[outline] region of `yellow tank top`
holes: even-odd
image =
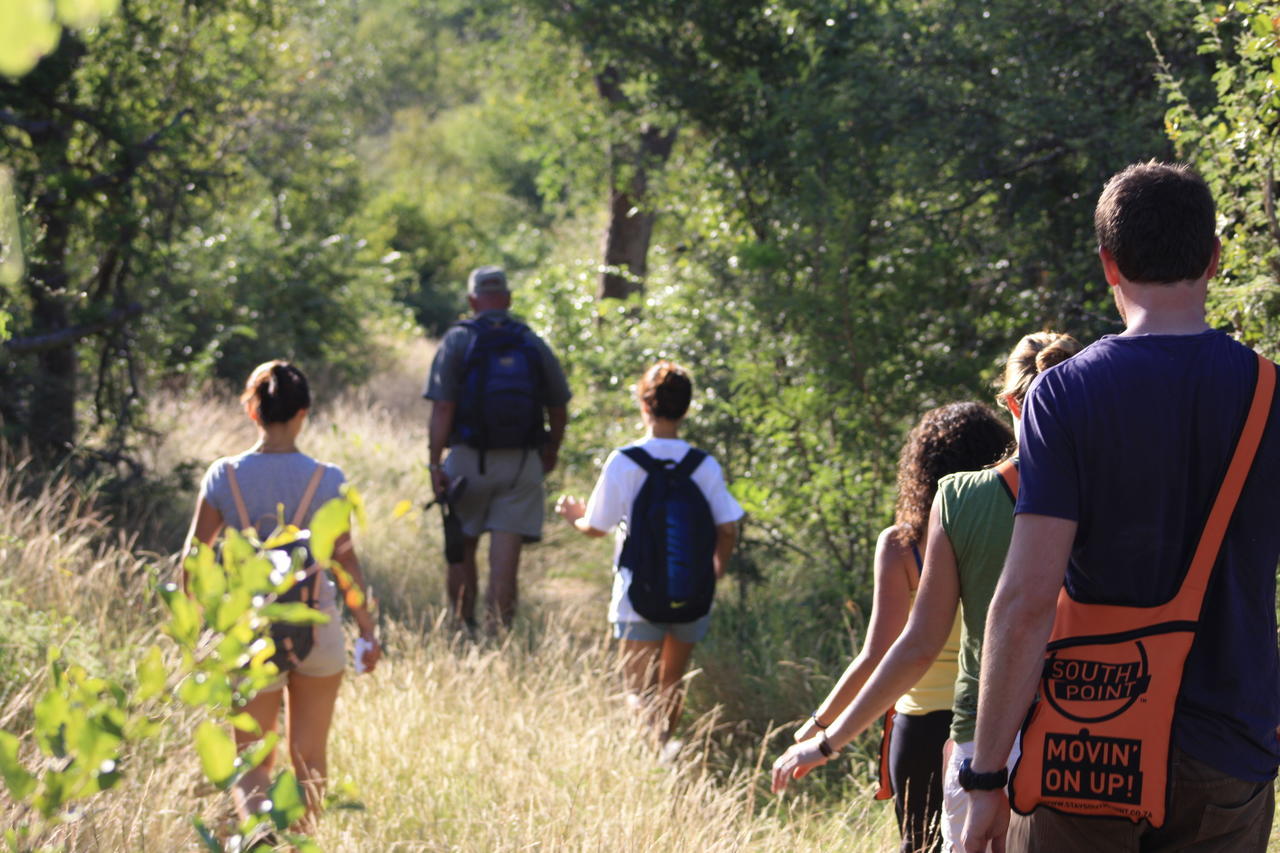
[[[916,715],[952,709],[958,666],[958,658],[962,620],[958,609],[951,633],[942,650],[926,672],[911,690],[901,696],[895,705],[895,709],[899,714]],[[914,606],[915,594],[913,590],[911,599]]]

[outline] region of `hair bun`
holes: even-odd
[[[1042,372],[1066,360],[1079,351],[1079,346],[1075,339],[1067,335],[1061,335],[1037,353],[1035,361],[1038,372]]]

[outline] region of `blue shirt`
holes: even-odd
[[[1037,378],[1025,401],[1020,449],[1021,487],[1016,511],[1074,520],[1079,523],[1065,578],[1066,590],[1079,602],[1142,606],[1160,605],[1176,595],[1224,474],[1250,402],[1257,373],[1255,353],[1217,330],[1194,335],[1108,336]],[[1275,605],[1276,569],[1280,551],[1280,393],[1232,520],[1206,593],[1201,626],[1190,653],[1174,718],[1173,741],[1191,756],[1237,778],[1261,783],[1274,777],[1280,758],[1275,729],[1280,722],[1280,657],[1277,653]]]

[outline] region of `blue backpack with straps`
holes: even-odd
[[[511,320],[498,324],[470,320],[459,323],[473,332],[465,357],[463,379],[458,401],[457,430],[463,443],[484,453],[488,449],[538,447],[545,438],[544,410],[545,393],[541,355],[531,339],[531,334],[525,325]]]
[[[655,459],[639,447],[627,447],[620,451],[646,471],[646,478],[634,501],[618,563],[632,572],[628,596],[637,614],[650,621],[664,623],[683,623],[696,621],[710,611],[715,589],[714,557],[716,538],[715,524],[708,501],[691,476],[708,454],[691,448],[679,462]]]

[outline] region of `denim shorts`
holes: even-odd
[[[613,629],[615,638],[643,642],[661,642],[668,633],[677,640],[687,643],[697,643],[705,637],[709,629],[711,614],[709,613],[699,619],[689,623],[659,623],[643,621],[614,622]]]

